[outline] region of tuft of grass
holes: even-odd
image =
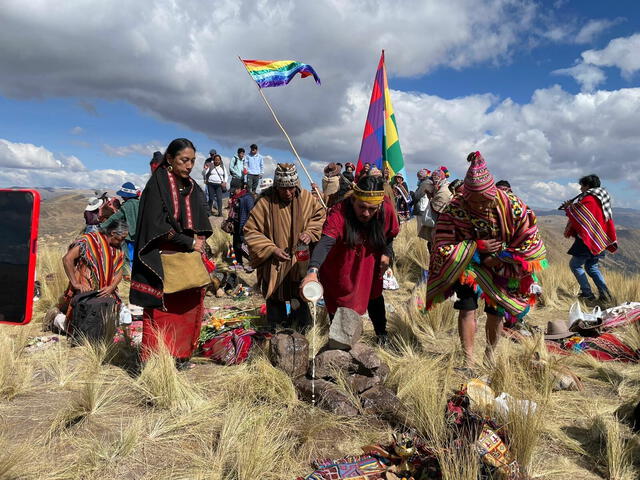
[[[42,314],[52,307],[56,307],[68,284],[68,279],[65,273],[62,262],[62,258],[66,252],[61,248],[48,247],[43,245],[38,250],[37,270],[42,292],[41,297],[38,302],[34,305],[35,311],[34,316]]]
[[[204,401],[199,388],[178,372],[175,365],[175,361],[164,344],[160,342],[158,348],[150,353],[146,363],[135,385],[147,403],[161,409],[188,411],[192,410]]]
[[[524,474],[531,475],[533,471],[533,458],[542,439],[546,409],[549,401],[555,376],[552,365],[546,361],[539,361],[537,353],[543,344],[539,336],[519,344],[502,341],[495,353],[487,371],[491,386],[497,394],[504,391],[512,397],[507,403],[508,413],[504,419],[508,437],[508,445]],[[537,404],[535,408],[530,404],[525,407],[524,400]]]
[[[270,405],[281,408],[292,408],[300,404],[296,390],[290,377],[283,371],[273,366],[265,355],[258,355],[250,361],[234,367],[222,368],[212,380],[208,387],[209,391],[223,390],[227,399],[241,398],[259,405]]]
[[[475,445],[466,438],[456,439],[450,438],[436,450],[436,454],[442,473],[442,478],[449,480],[466,480],[479,478],[481,461],[476,449]]]
[[[74,426],[84,423],[89,417],[101,414],[106,414],[115,411],[118,404],[124,397],[125,393],[122,382],[107,379],[104,375],[99,374],[95,374],[91,377],[85,378],[81,383],[78,390],[74,392],[68,404],[57,414],[52,423],[47,434],[50,440],[54,435]]]
[[[54,347],[47,350],[43,356],[43,363],[44,369],[51,378],[56,386],[60,388],[64,388],[72,382],[77,373],[75,369],[71,366],[69,359],[69,353],[65,346],[59,344]]]
[[[445,414],[447,402],[452,389],[453,369],[453,354],[445,355],[435,359],[427,359],[414,352],[406,351],[407,354],[389,360],[391,371],[387,384],[397,388],[397,394],[406,409],[408,420],[416,431],[429,440],[436,442],[444,442],[447,436]]]
[[[18,327],[14,335],[9,333],[10,328],[16,329],[16,327],[2,327],[0,330],[0,398],[9,400],[27,391],[31,388],[31,383],[34,371],[31,359],[26,356],[24,349],[28,340],[27,331]]]
[[[603,420],[604,432],[604,438],[606,445],[606,463],[608,476],[609,480],[630,480],[637,477],[637,472],[633,466],[633,461],[628,442],[624,437],[621,426],[616,417],[609,417]]]

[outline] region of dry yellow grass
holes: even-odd
[[[70,348],[63,342],[37,354],[23,350],[28,336],[38,334],[38,322],[67,284],[57,276],[54,283],[46,283],[34,324],[27,327],[0,327],[0,418],[3,437],[0,441],[0,478],[27,479],[114,479],[118,478],[289,479],[310,471],[309,462],[316,458],[358,454],[363,444],[390,441],[390,427],[372,418],[342,418],[298,401],[291,379],[272,366],[260,351],[243,365],[226,367],[207,364],[188,372],[177,372],[169,355],[164,351],[152,356],[137,381],[107,363],[113,352],[102,345]],[[640,369],[638,365],[602,363],[585,356],[555,357],[547,353],[539,335],[519,345],[503,339],[492,363],[477,372],[489,378],[496,393],[507,392],[516,399],[534,400],[539,407],[535,412],[521,411],[515,403],[504,421],[510,432],[510,446],[521,465],[533,478],[556,479],[637,478],[638,456],[631,452],[637,442],[616,412],[638,400]],[[389,314],[392,345],[379,353],[392,369],[386,384],[399,392],[410,425],[432,442],[448,479],[475,478],[479,461],[471,443],[453,444],[442,416],[449,396],[464,380],[454,369],[460,361],[455,312],[448,301],[424,315],[416,299],[424,298],[424,286],[415,286],[428,259],[423,241],[414,238],[411,223],[401,234],[396,250],[398,256],[396,272],[402,290],[385,294],[395,312]],[[529,322],[543,327],[549,319],[565,319],[577,287],[566,265],[553,265],[539,276],[544,287],[544,307],[532,311]],[[606,271],[607,281],[620,300],[640,300],[639,279]],[[567,367],[583,379],[584,392],[552,391],[555,368]],[[51,251],[48,258],[46,253],[40,258],[39,277],[43,280],[47,273],[61,273],[60,251]],[[306,336],[316,338],[317,349],[325,342],[327,325],[323,318]],[[621,331],[631,345],[640,346],[639,327],[627,327]],[[480,359],[484,346],[483,318],[480,314],[476,349]],[[219,235],[210,242],[215,252],[223,252],[229,237]],[[371,326],[366,322],[366,338],[371,337]]]

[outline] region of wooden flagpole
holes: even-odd
[[[311,185],[311,188],[316,191],[319,201],[326,210],[327,207],[323,200],[320,192],[317,188],[313,186],[314,183],[310,175],[293,144],[291,139],[265,96],[260,86],[254,80],[245,64],[238,55],[238,59],[245,68],[250,77],[255,84],[261,96],[272,115],[275,121],[282,131],[286,138],[295,156],[302,167]]]

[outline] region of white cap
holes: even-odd
[[[88,204],[85,209],[85,211],[94,211],[98,209],[102,206],[103,202],[103,200],[99,198],[95,197],[91,197]]]

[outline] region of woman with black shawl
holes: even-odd
[[[153,173],[141,196],[130,295],[131,303],[144,307],[143,342],[143,359],[157,346],[159,332],[170,353],[176,358],[178,368],[189,368],[193,365],[189,361],[197,344],[203,315],[204,287],[191,288],[173,293],[164,293],[165,274],[160,252],[204,252],[205,242],[212,232],[203,191],[190,176],[195,163],[196,150],[191,141],[181,138],[172,141],[166,149],[163,162]]]

